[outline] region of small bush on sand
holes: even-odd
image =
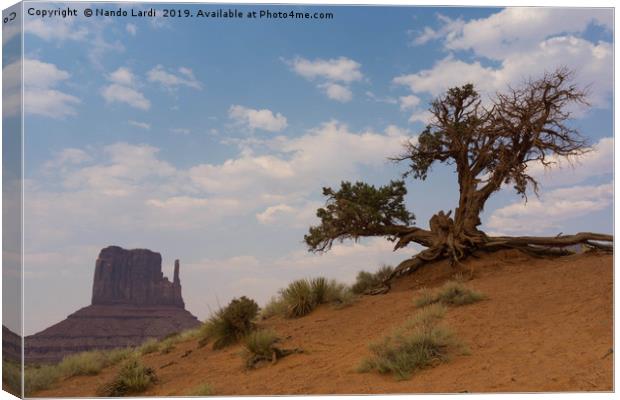
[[[59,372],[61,376],[66,377],[85,375],[97,375],[107,364],[107,360],[105,354],[99,351],[87,351],[64,357],[62,361],[58,365]]]
[[[126,348],[118,348],[110,350],[104,353],[106,358],[106,365],[115,365],[122,361],[123,361],[135,354],[135,349],[128,347]]]
[[[349,305],[355,300],[355,296],[346,285],[339,283],[335,280],[328,280],[322,277],[311,279],[302,279],[294,281],[287,288],[280,290],[280,297],[268,304],[271,312],[279,311],[285,316],[291,318],[300,317],[308,314],[319,305],[324,304],[333,304],[340,307]]]
[[[437,324],[445,312],[445,307],[438,305],[433,305],[422,310],[407,321],[404,326],[391,335],[384,338],[380,341],[369,346],[372,355],[362,361],[358,369],[359,372],[367,372],[375,370],[381,373],[392,373],[397,380],[408,379],[416,371],[448,360],[451,348],[456,348],[460,346],[450,331]]]
[[[213,389],[211,385],[207,383],[198,386],[192,389],[188,394],[190,396],[208,396],[213,395]]]
[[[25,395],[30,396],[34,393],[48,388],[58,380],[60,376],[60,372],[56,365],[44,365],[40,366],[26,367],[24,376],[25,386]]]
[[[125,362],[111,382],[106,383],[99,388],[97,392],[97,396],[110,397],[117,397],[140,393],[145,391],[152,385],[157,382],[157,378],[153,369],[146,367],[138,360],[134,358]]]
[[[160,344],[159,349],[161,354],[167,354],[171,352],[171,351],[175,349],[175,345],[177,342],[176,340],[171,338],[172,339],[167,339],[162,341]]]
[[[365,271],[360,271],[356,278],[356,282],[352,285],[351,290],[356,294],[362,294],[369,290],[377,287],[381,285],[383,281],[389,277],[393,270],[393,267],[387,265],[383,265],[380,269],[373,273]]]
[[[137,352],[142,355],[145,355],[159,351],[160,345],[159,341],[153,338],[146,340],[141,346],[137,347]]]
[[[467,287],[462,283],[454,281],[449,281],[439,288],[435,290],[423,289],[414,301],[416,306],[420,307],[431,304],[438,303],[457,306],[475,303],[486,298],[483,294]]]
[[[251,368],[258,362],[263,361],[271,361],[274,356],[275,346],[278,340],[276,333],[272,330],[263,329],[255,331],[247,335],[244,340],[244,348],[242,355],[246,362],[246,367]]]
[[[219,349],[236,342],[255,328],[253,320],[257,317],[259,306],[252,300],[244,296],[238,299],[233,299],[228,306],[219,310],[204,323],[202,330],[202,336],[201,341],[204,345],[208,341],[213,340],[213,349]]]
[[[277,346],[279,339],[274,331],[269,329],[253,331],[245,337],[243,342],[244,348],[241,354],[245,361],[246,368],[251,369],[265,362],[269,362],[274,363],[278,360],[289,355],[303,352],[301,348],[289,349],[284,349]]]
[[[300,317],[308,314],[316,307],[315,298],[312,287],[312,284],[306,279],[300,279],[289,284],[289,286],[281,291],[281,296],[287,306],[287,317]]]
[[[286,303],[281,296],[273,296],[265,306],[261,309],[260,313],[261,319],[266,319],[276,315],[286,316],[288,307]]]

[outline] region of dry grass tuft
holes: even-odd
[[[426,289],[422,289],[417,297],[414,301],[416,306],[421,307],[431,304],[438,303],[458,306],[470,304],[480,301],[487,297],[481,293],[466,287],[463,283],[454,281],[449,281],[439,288],[434,290]]]

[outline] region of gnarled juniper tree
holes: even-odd
[[[329,250],[335,240],[354,239],[371,236],[385,236],[395,243],[395,250],[414,242],[427,248],[412,258],[403,261],[385,282],[385,286],[374,291],[378,293],[389,290],[389,282],[396,276],[413,271],[427,262],[444,258],[457,262],[477,250],[493,250],[516,248],[529,252],[548,254],[566,254],[561,247],[581,243],[610,251],[612,246],[603,242],[613,242],[613,236],[588,232],[554,237],[490,237],[480,230],[480,215],[488,198],[506,184],[512,185],[517,193],[525,198],[528,188],[538,194],[538,181],[529,173],[528,166],[537,163],[547,167],[552,165],[557,157],[567,158],[582,155],[590,150],[586,142],[577,131],[566,124],[570,118],[569,106],[585,102],[585,92],[570,82],[571,72],[563,67],[536,80],[527,82],[520,88],[497,94],[488,104],[484,104],[472,84],[449,89],[446,94],[431,103],[432,122],[416,139],[405,144],[405,151],[393,160],[409,164],[403,177],[425,180],[433,164],[437,162],[455,166],[460,194],[454,213],[441,211],[431,217],[428,230],[413,226],[414,215],[405,208],[404,197],[407,192],[404,181],[392,181],[388,185],[377,188],[369,184],[342,182],[340,189],[324,188],[323,195],[327,197],[326,205],[316,211],[321,223],[309,229],[305,239],[310,251],[321,252]]]

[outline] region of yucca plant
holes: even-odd
[[[152,368],[146,367],[136,358],[129,360],[122,366],[113,380],[103,385],[98,389],[97,394],[104,397],[117,397],[140,393],[146,390],[152,385],[157,382],[157,378],[155,372]]]
[[[287,306],[287,317],[300,317],[308,314],[314,309],[316,305],[314,291],[313,293],[312,284],[306,279],[300,279],[289,284],[289,286],[281,291],[281,295]]]

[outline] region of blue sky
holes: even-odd
[[[25,333],[35,333],[89,302],[94,265],[99,249],[114,243],[128,248],[145,247],[162,253],[165,273],[170,276],[173,259],[181,258],[181,277],[187,308],[201,318],[235,296],[248,295],[263,303],[294,278],[322,275],[351,283],[359,269],[374,270],[382,263],[395,263],[416,252],[414,248],[392,254],[389,242],[381,238],[341,244],[325,255],[308,254],[301,241],[321,201],[321,186],[338,185],[341,180],[363,180],[380,185],[400,176],[406,166],[389,163],[386,158],[399,153],[403,140],[414,139],[428,120],[428,102],[451,86],[474,82],[485,96],[565,64],[576,71],[575,83],[590,86],[591,109],[575,109],[575,124],[595,147],[574,169],[565,168],[550,172],[531,166],[543,184],[541,198],[531,197],[527,205],[507,188],[494,196],[481,216],[485,232],[507,234],[553,234],[585,230],[611,232],[613,143],[612,122],[612,11],[607,9],[358,7],[271,6],[269,10],[333,12],[334,20],[235,20],[100,18],[47,19],[25,17],[25,164]],[[408,204],[422,227],[436,210],[453,208],[458,198],[452,168],[437,166],[425,182],[408,181]],[[214,10],[224,6],[191,5],[184,8]],[[244,6],[238,10],[261,10],[265,6]],[[12,64],[5,60],[4,74],[10,73]],[[41,9],[63,4],[36,4]]]

